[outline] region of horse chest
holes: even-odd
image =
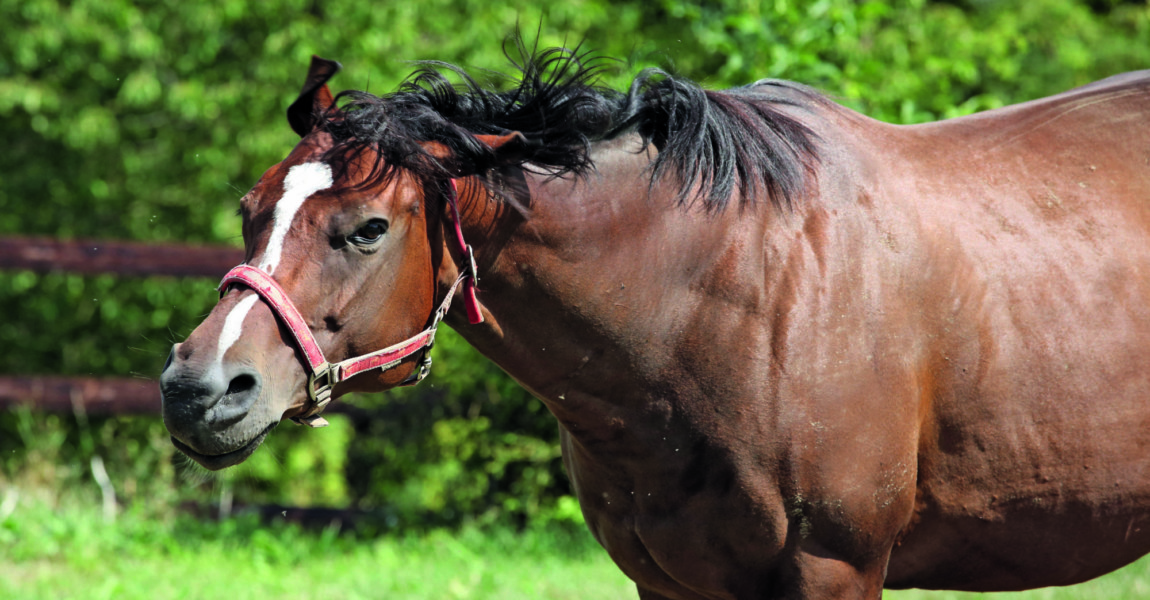
[[[643,588],[657,590],[673,598],[722,597],[736,589],[746,592],[760,589],[784,545],[787,526],[783,501],[768,487],[753,489],[734,480],[751,479],[750,474],[739,474],[732,479],[724,477],[684,488],[683,483],[697,477],[691,470],[691,457],[667,457],[643,460],[648,469],[627,469],[626,460],[606,465],[580,447],[573,447],[568,437],[564,445],[565,460],[589,528],[620,568]],[[731,465],[713,464],[714,471],[729,469]]]

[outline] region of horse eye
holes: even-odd
[[[363,225],[347,238],[349,242],[361,246],[369,246],[374,244],[379,241],[388,230],[388,221],[381,219],[374,219]]]

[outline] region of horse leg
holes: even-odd
[[[718,596],[725,598],[755,600],[877,600],[881,598],[885,576],[887,556],[862,569],[834,555],[816,542],[808,539],[804,541],[787,566],[775,574],[774,583],[768,585],[765,597],[763,587],[757,590],[738,592],[728,591],[728,595]],[[639,600],[674,600],[678,598],[697,598],[693,595],[669,596],[637,585]]]
[[[783,590],[779,598],[810,600],[835,599],[850,600],[877,600],[881,598],[889,551],[878,560],[861,567],[833,554],[812,538],[802,541],[792,560],[789,576],[784,575]]]

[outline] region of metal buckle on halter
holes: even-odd
[[[431,332],[430,342],[423,348],[417,368],[398,386],[405,387],[413,386],[419,383],[429,375],[432,365],[432,360],[431,351],[434,345],[438,326],[445,314],[446,306],[441,306],[433,313],[432,322],[429,328]]]
[[[419,383],[429,375],[432,364],[432,358],[430,352],[431,347],[429,346],[423,350],[423,355],[416,370],[398,385],[404,387],[413,386]]]
[[[476,260],[472,246],[469,244],[465,246],[467,266],[467,272],[474,285],[478,286],[478,282],[479,280]]]
[[[333,389],[338,380],[337,366],[326,362],[315,368],[314,372],[309,376],[308,391],[310,406],[306,414],[291,418],[298,424],[305,424],[313,428],[326,427],[330,423],[320,415],[330,402]]]

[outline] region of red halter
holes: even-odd
[[[423,351],[419,369],[400,385],[415,385],[429,374],[431,363],[430,352],[438,326],[450,307],[451,301],[460,284],[464,286],[463,294],[469,322],[475,324],[484,321],[475,296],[477,273],[473,250],[464,242],[456,200],[457,188],[455,180],[450,180],[451,190],[446,200],[452,211],[456,243],[465,262],[458,277],[430,318],[431,324],[424,330],[409,339],[383,349],[333,364],[328,362],[304,319],[280,285],[266,272],[256,267],[245,264],[238,265],[225,275],[218,288],[223,296],[232,282],[244,284],[256,292],[291,332],[297,346],[306,358],[306,366],[310,371],[308,385],[309,403],[302,414],[292,418],[293,421],[315,427],[323,427],[329,424],[320,414],[330,402],[333,388],[338,383],[362,372],[373,369],[387,370],[397,366],[406,359]]]

